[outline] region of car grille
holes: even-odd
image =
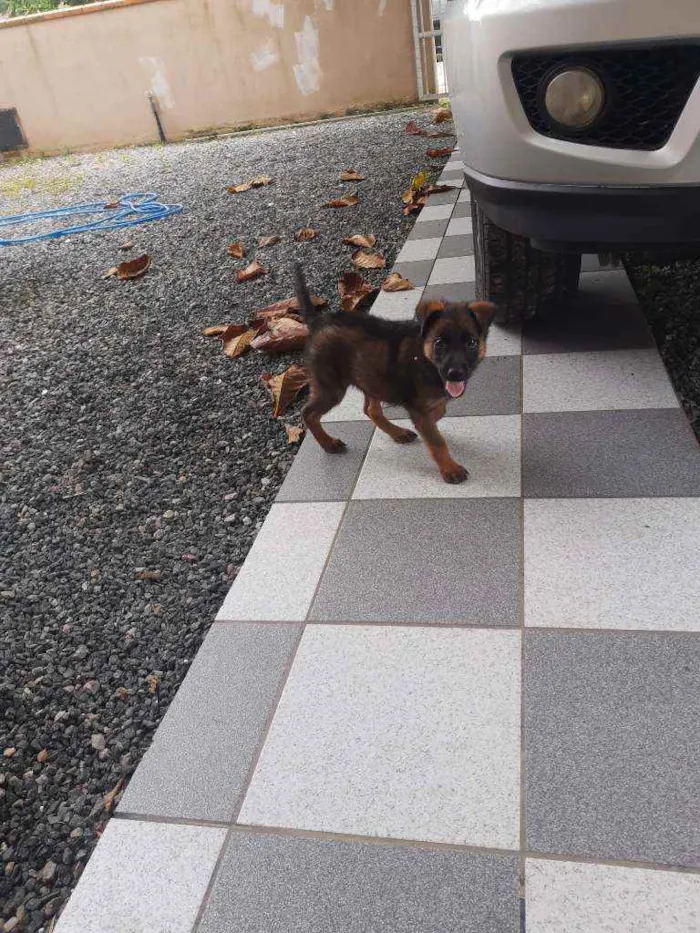
[[[562,54],[520,54],[512,59],[512,73],[521,102],[531,126],[538,132],[551,138],[566,139],[589,145],[636,150],[654,150],[662,147],[668,140],[700,74],[700,45],[675,45],[640,49],[584,50]],[[548,74],[575,65],[583,65],[599,75],[606,87],[606,105],[601,117],[586,130],[569,130],[550,121],[542,104],[543,91],[542,80]]]

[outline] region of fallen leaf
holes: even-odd
[[[152,260],[149,255],[145,254],[134,259],[120,263],[116,268],[116,272],[112,273],[120,280],[129,280],[138,278],[144,275],[151,266]]]
[[[126,242],[122,244],[119,248],[120,251],[128,251],[132,249],[134,245],[133,241],[126,241]]]
[[[412,178],[411,185],[411,189],[414,191],[418,191],[423,188],[428,181],[430,177],[430,172],[424,170],[419,172]]]
[[[266,186],[272,184],[273,180],[270,176],[264,175],[260,175],[253,178],[250,182],[250,187],[255,188]]]
[[[420,211],[422,207],[426,205],[427,201],[427,196],[421,196],[411,203],[407,204],[403,209],[403,213],[406,215],[410,215],[412,213]]]
[[[219,336],[223,334],[230,325],[226,324],[227,325],[221,325],[211,326],[203,329],[202,334],[204,336]]]
[[[341,182],[358,181],[362,181],[366,178],[354,169],[346,169],[341,172],[339,179]]]
[[[158,570],[137,569],[136,576],[138,579],[157,582],[161,580],[162,576],[162,572]]]
[[[304,348],[309,331],[307,325],[297,319],[289,317],[283,317],[269,322],[267,331],[255,337],[251,342],[251,349],[262,350],[271,353],[283,353],[290,352]]]
[[[119,201],[113,201],[105,204],[104,209],[107,210],[111,210],[119,208],[121,206],[121,202]]]
[[[36,757],[38,763],[44,763],[48,760],[49,754],[48,749],[43,749],[39,751]]]
[[[160,678],[157,674],[153,673],[148,675],[146,679],[149,685],[149,691],[152,695],[155,693],[159,682],[160,682]]]
[[[253,316],[250,320],[250,325],[255,326],[261,323],[268,323],[276,319],[287,316],[299,311],[297,299],[296,296],[283,300],[279,301],[258,310],[254,312]],[[327,301],[319,296],[311,295],[311,301],[314,307],[321,308],[327,306]]]
[[[223,352],[228,357],[232,359],[241,356],[248,350],[253,339],[257,334],[257,330],[246,325],[230,325],[227,329],[221,336]]]
[[[122,700],[126,700],[129,695],[128,689],[123,686],[120,686],[115,689],[114,696]]]
[[[243,270],[237,271],[236,276],[238,282],[240,283],[255,279],[263,275],[267,274],[267,270],[264,269],[256,259]]]
[[[305,227],[307,228],[302,228],[295,233],[294,238],[297,242],[305,242],[314,239],[316,236],[316,232],[313,228]]]
[[[427,150],[427,156],[431,158],[438,158],[451,155],[453,151],[453,147],[446,147],[444,148],[432,148]]]
[[[410,281],[403,277],[398,272],[393,272],[385,278],[381,286],[381,290],[389,292],[394,292],[414,289],[414,285]]]
[[[265,373],[261,374],[261,379],[272,396],[273,404],[272,416],[276,418],[285,411],[298,395],[309,383],[308,371],[303,367],[293,363],[286,371],[276,375]]]
[[[231,242],[226,248],[229,255],[235,259],[242,259],[245,254],[244,245],[240,242]]]
[[[240,184],[228,186],[227,192],[231,194],[235,194],[242,193],[251,189],[251,183],[242,183]]]
[[[284,424],[283,426],[286,432],[289,445],[300,442],[304,435],[305,431],[303,426]]]
[[[122,776],[113,788],[103,796],[103,806],[107,813],[111,811],[117,797],[121,794],[124,784],[124,778]]]
[[[276,244],[280,241],[281,237],[278,235],[272,235],[265,237],[261,238],[258,243],[258,248],[264,248],[269,247]]]
[[[456,186],[444,184],[436,184],[429,186],[423,190],[423,194],[428,196],[434,194],[442,193],[459,189]]]
[[[364,280],[358,272],[347,272],[342,274],[338,284],[338,290],[341,301],[341,307],[344,312],[351,313],[357,310],[361,304],[365,302],[377,289],[377,288]]]
[[[386,264],[384,257],[378,253],[373,251],[367,252],[359,249],[352,253],[351,257],[353,265],[357,268],[366,269],[373,269],[384,268]]]
[[[343,241],[344,244],[359,247],[371,248],[375,246],[377,237],[373,234],[353,234],[352,236],[346,237]]]
[[[440,124],[453,119],[453,115],[451,109],[447,107],[442,107],[433,111],[433,123]]]
[[[405,125],[404,131],[406,134],[411,135],[423,136],[427,135],[427,131],[423,130],[417,125],[415,121],[411,120]]]
[[[109,269],[103,276],[103,278],[108,278],[114,276],[116,276],[118,270],[119,269],[115,266]]]
[[[325,203],[322,207],[327,208],[340,208],[358,205],[358,196],[356,193],[352,193],[337,199],[333,199]]]

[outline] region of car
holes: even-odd
[[[700,240],[700,0],[450,0],[442,24],[445,67],[467,184],[471,192],[477,295],[501,306],[501,320],[521,320],[558,306],[577,291],[582,253],[619,254],[640,249],[698,255]]]

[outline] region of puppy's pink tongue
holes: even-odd
[[[465,381],[455,382],[449,382],[449,381],[445,383],[445,387],[450,396],[454,398],[458,398],[462,395],[465,390]]]

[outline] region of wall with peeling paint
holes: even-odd
[[[0,23],[0,108],[16,108],[31,151],[46,152],[148,142],[159,138],[146,94],[155,95],[168,139],[250,124],[313,118],[321,114],[381,103],[416,99],[416,81],[409,0],[139,0],[112,0],[106,3]]]

